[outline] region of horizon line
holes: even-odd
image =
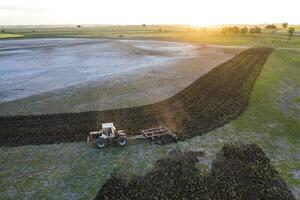
[[[166,23],[162,24],[156,23],[158,24],[153,23],[149,24],[145,23],[140,24],[134,23],[123,24],[113,23],[98,23],[100,24],[94,23],[90,23],[92,24],[86,23],[82,23],[58,24],[4,24],[0,25],[0,26],[4,27],[15,26],[79,26],[77,25],[86,26],[141,26],[145,24],[147,26],[186,26],[211,27],[217,26],[232,25],[261,25],[274,24],[278,24],[289,23],[287,22],[265,22],[263,23],[229,23],[209,24],[202,24],[196,25],[198,24],[181,23],[175,24],[177,23],[164,24]],[[294,26],[300,25],[300,23],[293,23],[288,25],[296,25]]]

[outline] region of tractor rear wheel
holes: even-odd
[[[117,141],[116,141],[119,146],[125,146],[126,145],[128,141],[126,137],[125,136],[121,136],[117,138]]]
[[[96,140],[96,144],[98,148],[104,148],[106,146],[107,142],[108,141],[104,138],[99,138]]]

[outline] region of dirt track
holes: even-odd
[[[172,97],[160,102],[153,104],[139,107],[102,111],[75,113],[28,116],[0,117],[0,131],[1,129],[0,142],[0,146],[10,146],[36,144],[44,144],[64,142],[84,141],[89,131],[100,129],[101,123],[112,121],[116,124],[117,128],[123,128],[129,135],[133,135],[141,128],[149,128],[160,124],[164,124],[177,133],[179,137],[183,139],[195,135],[199,135],[221,126],[231,120],[236,118],[245,108],[247,105],[252,86],[272,50],[271,48],[266,48],[260,47],[246,50],[212,70],[198,79],[188,87]]]

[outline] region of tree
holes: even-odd
[[[250,28],[250,31],[248,31],[252,34],[256,33],[259,34],[261,33],[261,28],[260,28],[256,26],[254,28]]]
[[[288,22],[287,24],[286,22],[282,24],[283,29],[284,28],[287,28],[288,24]]]
[[[142,27],[146,27],[146,24],[142,24]]]
[[[223,27],[222,29],[222,33],[235,33],[236,34],[240,32],[240,31],[239,27],[235,26],[236,27]]]
[[[231,29],[232,33],[238,34],[237,33],[241,32],[240,31],[239,27],[235,26],[236,27],[232,27],[232,31]]]
[[[1,33],[5,33],[5,30],[3,29],[2,28]]]
[[[288,34],[290,40],[293,35],[294,35],[295,29],[294,27],[289,27],[288,32],[287,30]]]
[[[269,25],[268,25],[264,28],[267,29],[277,29],[277,27],[273,24]]]
[[[158,31],[161,32],[162,32],[162,28],[159,28]]]
[[[261,32],[261,28],[257,27],[255,27],[255,29],[256,33],[260,34]]]
[[[81,28],[81,25],[77,25],[77,28]]]
[[[244,27],[240,29],[241,34],[246,34],[248,32],[248,28],[246,27]]]

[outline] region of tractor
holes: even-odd
[[[88,137],[87,138],[87,142],[91,143],[95,143],[98,148],[103,148],[108,144],[116,143],[116,144],[120,146],[124,146],[126,145],[128,141],[125,133],[124,130],[117,130],[114,125],[113,123],[104,123],[102,124],[102,128],[100,131],[96,131],[90,132]]]
[[[128,140],[149,139],[147,140],[153,141],[161,145],[164,145],[173,142],[177,142],[177,135],[170,130],[166,127],[162,125],[148,129],[140,130],[135,135],[128,138],[127,138],[125,133],[124,130],[117,130],[114,125],[113,123],[104,123],[102,124],[102,128],[100,131],[96,131],[90,132],[87,138],[87,142],[89,143],[93,143],[99,148],[104,148],[107,144],[111,144],[115,143],[120,146],[125,146],[128,142]]]

